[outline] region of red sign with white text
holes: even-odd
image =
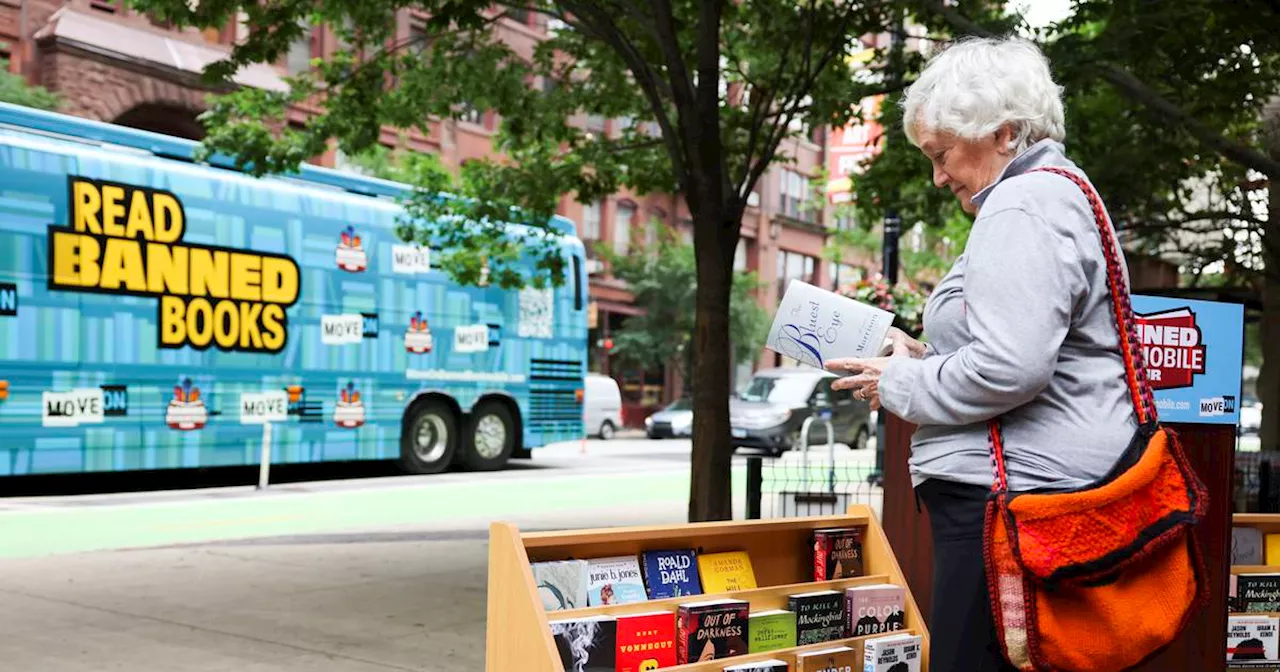
[[[1188,307],[1156,313],[1135,316],[1146,365],[1148,379],[1152,389],[1162,389],[1190,387],[1194,384],[1194,375],[1205,373],[1205,347],[1202,333],[1196,322],[1195,315]]]

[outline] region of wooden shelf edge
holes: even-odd
[[[1232,517],[1232,521],[1233,525],[1246,526],[1256,524],[1275,524],[1280,525],[1280,514],[1242,513],[1235,513]]]
[[[1280,574],[1280,565],[1231,565],[1231,574],[1262,573],[1271,573]]]
[[[679,605],[684,603],[726,599],[738,599],[750,601],[752,597],[767,597],[825,590],[841,590],[847,587],[877,583],[890,583],[890,576],[886,574],[869,575],[828,581],[787,584],[732,592],[692,595],[641,602],[613,605],[606,605],[569,610],[547,612],[548,621],[574,619],[602,615],[621,615],[659,611],[670,611],[675,612]]]
[[[870,521],[865,515],[836,515],[809,518],[703,522],[680,525],[661,525],[522,533],[521,539],[526,549],[561,546],[568,544],[604,544],[622,541],[653,541],[678,536],[719,536],[769,532],[781,529],[819,529],[827,527],[864,526]]]
[[[905,628],[900,630],[873,635],[841,639],[809,645],[785,648],[772,651],[730,657],[708,661],[680,665],[661,669],[665,672],[718,672],[725,667],[778,658],[786,660],[794,670],[795,664],[795,657],[799,654],[842,646],[848,646],[858,652],[858,658],[861,658],[861,646],[868,639],[906,634],[922,634],[913,628]]]
[[[1280,612],[1228,612],[1228,616],[1261,616],[1280,617]]]

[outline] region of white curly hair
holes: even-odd
[[[1062,142],[1065,136],[1061,88],[1053,81],[1048,60],[1035,44],[1017,37],[991,38],[968,37],[960,40],[930,59],[921,75],[907,90],[902,101],[905,131],[909,140],[917,146],[916,131],[947,132],[968,140],[975,140],[991,135],[1006,124],[1012,127],[1013,137],[1009,148],[1016,154],[1047,137]]]

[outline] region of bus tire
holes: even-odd
[[[442,401],[433,399],[412,406],[406,415],[401,436],[401,451],[400,464],[405,471],[415,474],[435,474],[446,470],[453,461],[458,442],[457,419],[452,409]]]
[[[462,448],[461,461],[465,468],[472,471],[492,471],[502,469],[510,459],[517,441],[516,423],[510,407],[504,402],[491,399],[480,402],[472,410]]]

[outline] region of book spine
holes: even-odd
[[[680,610],[677,612],[676,635],[676,647],[677,665],[687,664],[688,660],[688,635],[687,622],[691,615],[687,610]]]
[[[814,538],[813,546],[814,550],[814,581],[825,581],[829,578],[826,572],[828,555],[830,551],[830,538],[825,535],[817,534]]]
[[[876,658],[878,653],[877,646],[874,642],[867,642],[864,644],[863,667],[863,672],[875,672],[875,666]]]

